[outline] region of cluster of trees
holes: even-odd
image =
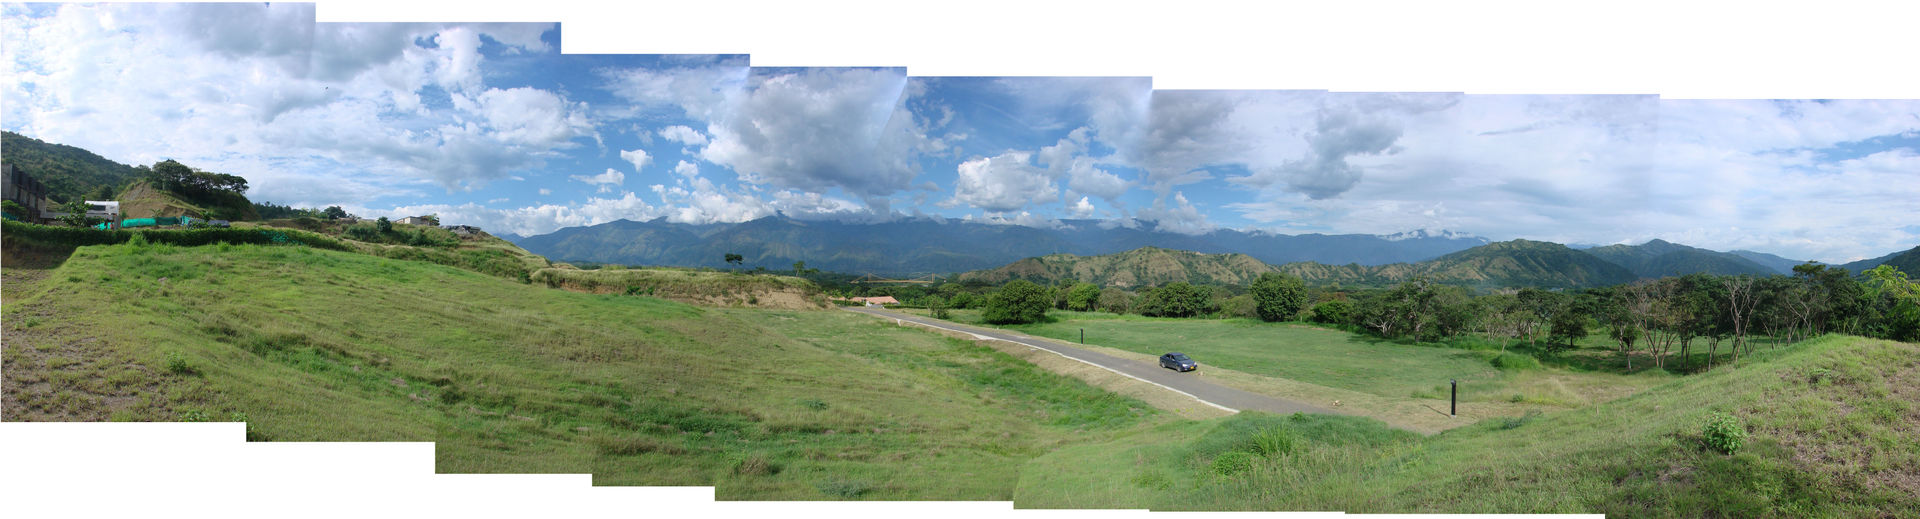
[[[195,170],[174,160],[163,160],[153,165],[146,173],[147,178],[155,187],[195,200],[220,196],[224,194],[244,195],[249,187],[247,181],[240,176]]]
[[[1308,288],[1297,277],[1265,274],[1246,287],[1196,286],[1178,282],[1133,292],[1072,281],[1049,287],[1025,281],[1014,281],[995,291],[978,291],[950,283],[901,300],[934,308],[983,308],[983,316],[992,324],[1041,321],[1048,309],[1094,310],[1166,317],[1224,316],[1257,318],[1268,321],[1304,320],[1339,325],[1391,339],[1439,341],[1470,337],[1497,343],[1502,351],[1521,342],[1551,355],[1575,348],[1592,334],[1602,334],[1632,369],[1636,356],[1660,369],[1696,369],[1693,365],[1673,366],[1674,358],[1693,359],[1699,345],[1706,348],[1706,368],[1719,360],[1724,345],[1733,362],[1763,340],[1777,346],[1832,331],[1905,341],[1920,341],[1920,284],[1889,265],[1855,276],[1843,269],[1810,263],[1796,267],[1793,274],[1763,277],[1699,274],[1646,280],[1604,288],[1564,291],[1530,288],[1475,295],[1463,288],[1416,278],[1385,289],[1350,291]]]

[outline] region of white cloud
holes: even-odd
[[[697,165],[691,162],[685,161],[681,161],[676,164],[673,170],[675,174],[688,179],[699,177],[699,169]]]
[[[649,220],[661,216],[660,209],[646,203],[632,192],[624,192],[619,198],[590,198],[583,202],[568,204],[548,204],[508,209],[495,209],[472,203],[456,205],[442,204],[431,204],[400,206],[387,209],[373,209],[362,207],[345,207],[352,213],[370,217],[385,216],[393,217],[433,213],[439,215],[443,224],[474,225],[493,233],[508,232],[524,236],[546,234],[561,228],[595,225],[623,219],[632,220]]]
[[[1088,197],[1082,196],[1078,202],[1069,207],[1070,214],[1077,218],[1088,218],[1094,215],[1095,208],[1090,202]]]
[[[1048,171],[1029,164],[1032,154],[1028,152],[1009,152],[998,156],[977,158],[962,162],[958,167],[958,175],[954,185],[954,195],[948,204],[965,204],[992,212],[1004,212],[1020,210],[1029,206],[1048,203],[1059,195],[1053,177]]]
[[[912,158],[940,145],[925,135],[921,123],[903,108],[904,72],[898,69],[803,69],[754,74],[750,87],[714,110],[715,116],[707,120],[711,142],[698,153],[704,160],[733,169],[746,182],[817,192],[836,188],[865,199],[869,206],[881,211],[885,196],[907,189],[918,170]]]
[[[704,146],[709,142],[707,137],[698,131],[683,125],[674,125],[661,129],[656,132],[661,138],[694,147]]]
[[[573,175],[568,177],[572,180],[598,186],[598,192],[607,193],[612,191],[623,184],[625,176],[622,172],[609,168],[603,173],[599,175],[588,176],[584,175]]]
[[[634,165],[634,170],[637,174],[644,173],[644,169],[647,165],[651,164],[653,159],[645,150],[637,149],[633,150],[620,151],[620,158]]]
[[[1158,197],[1152,207],[1144,208],[1139,211],[1140,218],[1155,221],[1159,230],[1188,234],[1201,234],[1214,230],[1215,226],[1207,221],[1206,217],[1180,192],[1174,192],[1172,196],[1173,204],[1169,207],[1166,197]]]

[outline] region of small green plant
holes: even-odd
[[[165,368],[168,372],[181,375],[191,375],[197,373],[197,369],[184,354],[176,351],[170,351],[165,353]]]
[[[756,453],[739,458],[735,465],[735,472],[742,475],[762,476],[776,474],[780,471],[780,467],[768,460],[764,454]]]
[[[810,409],[817,410],[824,410],[828,408],[829,404],[823,401],[815,399],[806,399],[799,401],[802,405]]]
[[[1245,451],[1229,451],[1214,458],[1211,464],[1211,470],[1217,474],[1230,477],[1252,468],[1253,464],[1258,457],[1253,453]]]
[[[844,480],[835,478],[817,483],[816,487],[822,494],[843,499],[857,499],[871,491],[872,487],[869,483],[859,480]]]
[[[181,420],[185,422],[206,422],[211,420],[209,414],[201,410],[194,409],[189,409],[181,412]]]
[[[1301,439],[1289,429],[1276,427],[1263,430],[1251,438],[1251,448],[1252,452],[1264,457],[1274,457],[1292,454],[1300,445]]]
[[[1743,425],[1735,416],[1722,412],[1715,412],[1708,420],[1703,429],[1702,435],[1707,446],[1726,454],[1732,454],[1738,451],[1741,447],[1748,434]]]
[[[1537,410],[1530,410],[1523,415],[1518,417],[1508,417],[1502,418],[1499,427],[1502,430],[1509,430],[1516,429],[1534,420],[1540,416],[1541,412]]]
[[[1494,357],[1490,362],[1492,366],[1499,369],[1513,371],[1539,369],[1541,366],[1537,359],[1529,355],[1507,352]]]

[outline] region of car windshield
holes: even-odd
[[[1177,353],[1168,355],[1170,358],[1177,361],[1185,361],[1190,360],[1186,355]]]

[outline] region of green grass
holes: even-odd
[[[1532,401],[1570,406],[1584,403],[1581,385],[1596,384],[1642,388],[1671,378],[1660,374],[1625,376],[1601,372],[1544,371],[1509,352],[1504,371],[1493,362],[1499,352],[1410,345],[1328,328],[1287,323],[1266,323],[1250,319],[1203,319],[1155,318],[1094,312],[1050,311],[1051,322],[1008,326],[1002,328],[1078,343],[1083,328],[1089,344],[1154,356],[1171,351],[1185,352],[1203,365],[1277,378],[1395,398],[1448,398],[1449,380],[1459,380],[1461,401],[1510,401],[1515,393],[1524,393]],[[979,324],[978,311],[954,311],[956,321]]]
[[[723,499],[1010,499],[1020,465],[1065,445],[1103,441],[1175,419],[1148,406],[1037,368],[987,348],[851,313],[700,308],[653,298],[587,294],[529,285],[444,266],[294,246],[85,246],[25,292],[9,291],[3,312],[8,325],[38,318],[35,327],[8,327],[7,419],[217,420],[243,414],[252,439],[282,441],[435,440],[438,471],[456,473],[593,473],[597,485],[714,485]]]
[[[1015,502],[1024,507],[1145,507],[1163,510],[1343,510],[1351,512],[1540,513],[1601,513],[1617,517],[1879,517],[1920,515],[1920,436],[1911,434],[1920,416],[1920,345],[1830,336],[1744,359],[1741,366],[1678,380],[1621,400],[1567,411],[1482,423],[1424,438],[1387,429],[1376,422],[1340,417],[1276,417],[1245,413],[1223,420],[1165,426],[1149,435],[1063,449],[1034,461],[1023,474]],[[1285,426],[1301,439],[1292,455],[1259,457],[1246,471],[1224,477],[1209,464],[1221,454],[1251,445],[1262,432]],[[1702,432],[1713,415],[1724,412],[1739,418],[1751,435],[1739,453],[1728,455],[1709,446]]]

